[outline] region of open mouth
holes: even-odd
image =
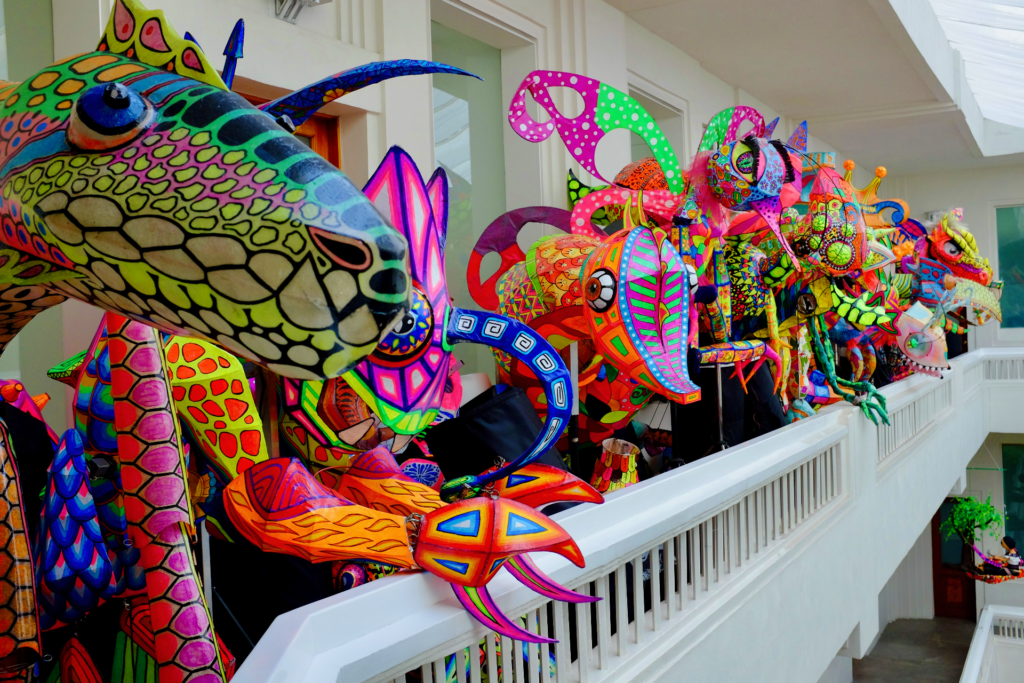
[[[943,376],[939,368],[919,364],[905,355],[904,358],[913,371],[919,373],[927,375],[941,379]]]
[[[308,227],[309,231],[319,249],[335,263],[348,270],[357,271],[364,271],[371,265],[372,255],[369,249],[362,241],[336,234],[314,227]]]

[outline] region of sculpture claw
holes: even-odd
[[[500,611],[487,591],[485,587],[473,587],[450,584],[456,596],[467,611],[488,628],[499,634],[515,640],[538,644],[545,643],[549,644],[556,643],[556,640],[543,637],[521,628]]]
[[[557,601],[576,603],[587,603],[599,601],[600,598],[579,593],[568,589],[557,583],[540,570],[528,555],[524,553],[508,560],[505,564],[506,569],[519,581],[535,592]]]

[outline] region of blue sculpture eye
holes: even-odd
[[[379,343],[372,355],[378,362],[386,365],[392,363],[399,365],[417,357],[430,345],[433,329],[433,309],[427,297],[419,289],[414,287],[412,300],[410,308],[395,326]]]
[[[111,83],[106,85],[93,87],[80,96],[73,111],[67,132],[68,142],[75,147],[86,150],[106,150],[123,145],[135,138],[152,122],[154,115],[152,107],[146,100],[130,89],[119,83]]]

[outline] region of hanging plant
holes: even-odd
[[[1002,517],[991,503],[991,495],[983,502],[968,496],[957,500],[949,517],[940,526],[940,530],[943,534],[945,539],[950,539],[955,533],[967,546],[973,546],[980,536],[987,532],[994,538],[998,538],[1001,534],[1003,523]]]

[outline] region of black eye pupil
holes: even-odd
[[[114,109],[123,109],[128,107],[131,103],[130,95],[126,87],[119,83],[110,83],[105,88],[103,92],[103,100],[106,105]]]

